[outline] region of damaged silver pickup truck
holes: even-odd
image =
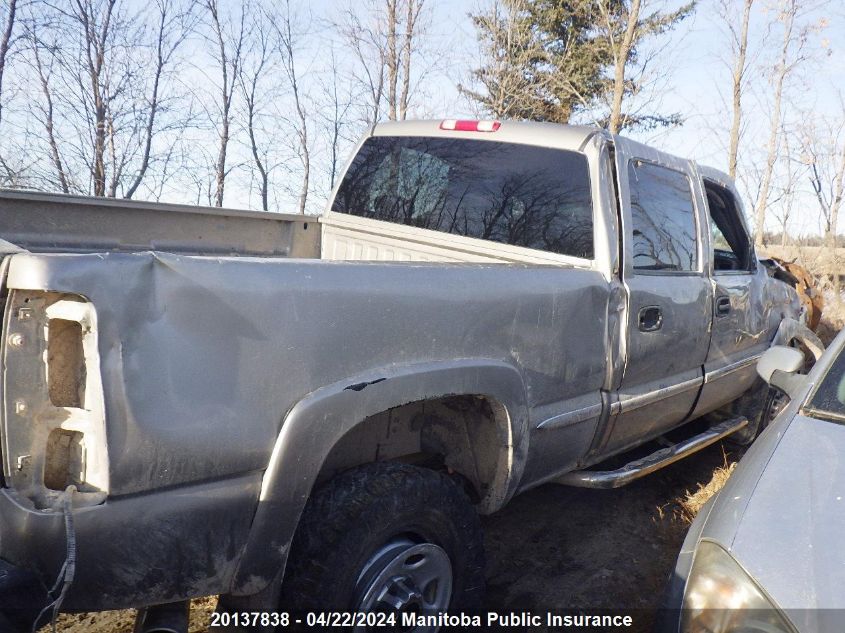
[[[324,214],[318,218],[6,191],[0,193],[0,252],[2,256],[2,486],[0,490],[0,616],[9,630],[48,621],[54,612],[139,607],[138,631],[181,630],[188,598],[221,593],[220,614],[273,610],[278,624],[289,610],[426,615],[481,606],[485,560],[477,515],[495,512],[520,492],[546,482],[601,488],[620,486],[728,435],[749,443],[766,421],[769,402],[753,366],[769,345],[811,340],[796,293],[757,262],[737,195],[727,176],[597,129],[544,124],[450,121],[379,124],[362,140]],[[601,462],[658,438],[663,446],[620,467],[602,469]]]

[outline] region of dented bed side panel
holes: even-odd
[[[154,495],[133,495],[107,500],[102,505],[74,508],[77,559],[75,579],[63,604],[63,610],[97,610],[136,607],[220,593],[230,584],[246,542],[261,483],[260,472],[241,476],[156,491]],[[52,586],[66,557],[66,538],[63,513],[50,511],[34,511],[13,489],[0,489],[0,557],[7,562],[35,572],[45,586]]]
[[[99,351],[105,397],[112,495],[119,495],[265,468],[283,416],[296,402],[315,389],[372,370],[378,379],[378,368],[460,358],[488,358],[513,364],[523,376],[529,408],[564,400],[601,388],[605,367],[603,340],[606,314],[607,286],[598,273],[573,269],[477,265],[396,265],[207,258],[150,253],[134,255],[18,255],[11,261],[9,288],[72,292],[88,299],[96,308],[99,322]],[[578,323],[579,336],[572,336],[572,323]]]
[[[477,264],[356,263],[290,259],[197,257],[150,252],[134,254],[20,254],[12,256],[7,285],[16,293],[71,295],[94,309],[99,370],[105,423],[107,476],[101,498],[81,510],[88,519],[78,522],[80,543],[94,543],[95,535],[124,534],[123,510],[147,502],[157,508],[164,489],[186,492],[185,507],[168,502],[169,519],[137,516],[138,530],[152,546],[151,556],[140,561],[116,544],[101,558],[80,546],[79,574],[97,586],[95,569],[116,584],[95,605],[75,597],[70,604],[95,609],[128,606],[155,599],[228,591],[251,531],[253,514],[278,510],[297,517],[333,441],[373,407],[402,405],[415,399],[477,389],[504,406],[511,427],[505,435],[506,477],[490,495],[491,508],[513,494],[526,459],[533,412],[564,413],[585,394],[594,393],[597,401],[605,376],[605,336],[609,286],[599,272],[575,268]],[[26,548],[10,555],[22,562],[34,561],[46,580],[52,581],[60,563],[60,545],[39,551],[34,545],[61,532],[59,512],[36,513],[25,491],[4,490],[0,556],[9,559],[6,535],[30,524]],[[286,419],[296,419],[290,435],[306,442],[276,452],[275,477],[265,476]],[[155,568],[167,569],[177,557],[181,579],[150,593],[150,575]],[[328,386],[343,395],[326,409],[305,409],[296,405]],[[187,491],[246,476],[250,485],[228,486],[225,501]],[[256,576],[246,564],[239,569],[243,590],[269,583],[271,564]],[[214,561],[191,556],[191,543],[179,550],[178,539],[186,536],[210,552],[226,551]],[[291,533],[274,538],[270,557],[282,564]],[[234,508],[246,518],[222,524],[208,518],[216,511],[232,514]],[[586,445],[567,447],[574,452],[586,452],[592,434],[573,435]],[[5,468],[14,469],[20,447],[11,445]],[[49,380],[45,378],[40,397],[49,399]],[[267,531],[272,519],[254,527]],[[298,479],[296,487],[289,482],[292,471]],[[507,374],[508,380],[486,377]]]

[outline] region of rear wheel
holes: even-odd
[[[736,446],[749,446],[759,435],[789,403],[790,399],[788,395],[775,387],[770,387],[758,377],[753,387],[740,398],[733,403],[733,411],[737,414],[745,415],[749,420],[749,424],[741,431],[730,436],[727,442]],[[815,363],[815,354],[808,344],[797,339],[793,339],[788,346],[798,349],[803,355],[805,359],[804,368],[798,372],[806,375]]]
[[[343,473],[318,490],[308,502],[294,539],[282,589],[282,609],[294,612],[325,612],[329,611],[376,612],[394,615],[399,626],[403,620],[403,614],[430,615],[452,610],[471,611],[480,608],[484,581],[484,557],[480,523],[468,497],[457,483],[442,473],[405,464],[386,462],[362,466]],[[424,631],[428,628],[396,626],[397,630]]]
[[[729,436],[726,441],[730,444],[741,447],[749,446],[789,402],[789,397],[779,390],[759,381],[761,383],[740,398],[734,405],[734,409],[737,413],[748,416],[749,423],[745,428]]]

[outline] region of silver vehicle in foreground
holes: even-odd
[[[691,633],[794,633],[838,633],[845,630],[845,542],[842,537],[845,522],[845,341],[843,331],[806,376],[796,372],[804,365],[803,355],[795,349],[776,346],[765,352],[758,364],[759,375],[791,398],[790,402],[752,446],[724,488],[701,511],[689,531],[670,582],[660,631]]]

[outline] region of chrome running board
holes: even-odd
[[[583,470],[570,472],[552,480],[556,483],[579,487],[607,489],[620,487],[669,465],[716,442],[729,435],[745,427],[749,421],[744,415],[719,422],[704,432],[678,443],[659,450],[649,455],[633,461],[616,470],[608,471],[599,471]]]

